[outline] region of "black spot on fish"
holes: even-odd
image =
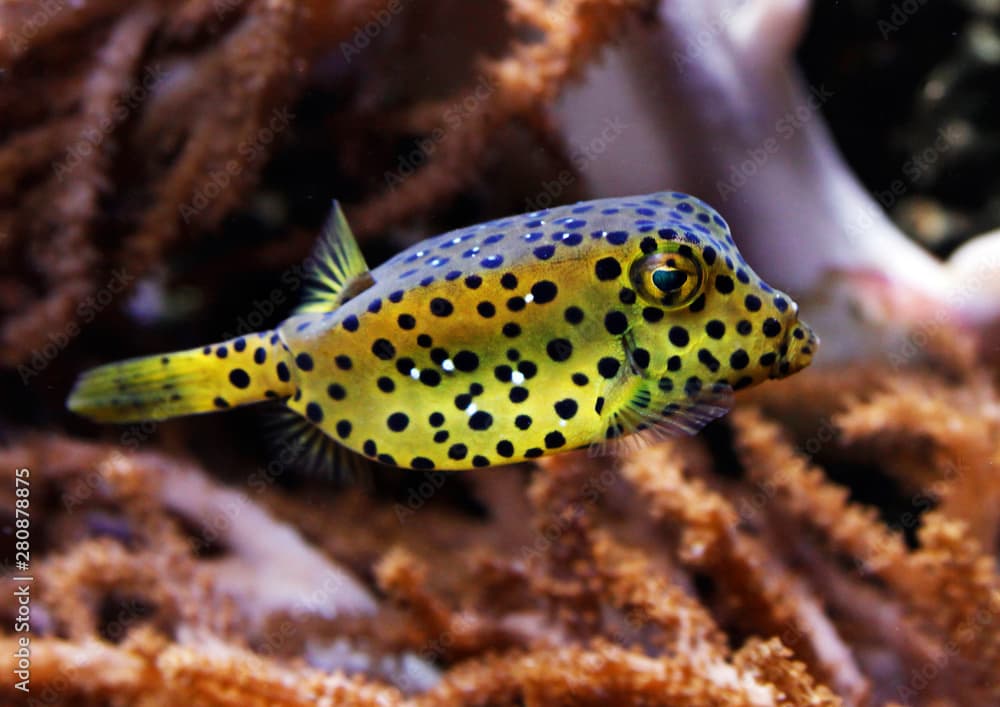
[[[420,371],[419,379],[422,383],[431,387],[435,387],[440,384],[441,376],[436,370],[428,368]]]
[[[674,346],[683,347],[689,343],[689,336],[687,330],[680,326],[674,325],[669,332],[669,340]]]
[[[583,310],[576,306],[572,306],[565,309],[564,316],[566,321],[571,324],[576,325],[582,322],[584,318],[584,314]]]
[[[620,368],[620,361],[614,358],[608,357],[604,357],[599,360],[597,366],[598,373],[605,379],[610,379],[616,376]]]
[[[346,391],[340,384],[333,383],[328,386],[327,390],[328,396],[335,400],[343,400],[346,396]]]
[[[479,358],[473,351],[464,350],[459,352],[453,357],[453,362],[457,370],[465,372],[471,372],[477,369],[479,364]]]
[[[558,431],[552,431],[545,435],[544,441],[547,449],[556,449],[565,445],[566,443],[565,437]]]
[[[623,334],[628,328],[628,321],[626,317],[622,312],[616,311],[610,311],[605,317],[604,324],[607,331],[611,334],[617,336]]]
[[[469,419],[469,425],[470,429],[482,431],[490,428],[493,422],[493,416],[484,411],[476,411]]]
[[[390,341],[384,338],[380,338],[375,340],[372,346],[372,352],[379,359],[388,361],[395,357],[396,353],[395,347],[393,345]]]
[[[440,317],[445,317],[449,316],[453,313],[454,308],[451,302],[444,298],[438,297],[431,300],[430,305],[430,310],[433,315]]]
[[[411,371],[415,368],[415,363],[412,358],[404,357],[397,360],[396,367],[400,374],[407,376],[411,375]]]
[[[558,289],[554,282],[543,280],[534,284],[531,289],[531,293],[534,297],[534,301],[538,304],[543,304],[553,301],[557,295]]]
[[[698,351],[698,360],[709,369],[713,373],[718,371],[720,367],[720,362],[713,356],[711,352],[703,348]]]
[[[529,394],[528,389],[520,386],[511,387],[509,394],[509,399],[514,403],[522,403],[528,398]]]
[[[576,414],[578,410],[578,404],[574,399],[567,398],[554,403],[554,409],[559,417],[566,420],[573,418]]]
[[[598,279],[602,281],[606,281],[615,279],[621,275],[622,270],[618,261],[610,256],[597,261],[595,265],[595,273]]]
[[[244,389],[250,385],[250,378],[246,371],[240,368],[236,368],[230,372],[229,377],[230,382],[237,388]]]
[[[719,320],[711,320],[706,325],[705,329],[708,336],[714,339],[722,339],[725,333],[725,324]]]
[[[572,344],[569,340],[562,338],[557,338],[549,341],[546,347],[547,353],[552,360],[556,362],[562,362],[568,360],[572,354],[573,350]]]
[[[387,425],[389,429],[395,432],[400,432],[406,429],[409,423],[409,416],[402,412],[394,412],[387,419]]]

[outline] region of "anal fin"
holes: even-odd
[[[369,491],[374,485],[372,468],[373,462],[338,443],[321,430],[292,409],[281,404],[269,411],[266,435],[276,463],[283,469],[291,469],[322,477],[344,485],[359,485]]]
[[[342,304],[370,287],[375,283],[339,203],[335,200],[323,229],[320,239],[312,255],[303,301],[296,310],[296,314],[333,311]]]

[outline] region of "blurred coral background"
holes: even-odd
[[[992,0],[807,2],[803,0],[341,0],[323,3],[280,0],[10,0],[0,3],[0,504],[5,580],[14,576],[15,468],[31,469],[31,693],[15,689],[18,605],[9,580],[0,602],[3,700],[8,704],[275,705],[331,704],[1000,705],[1000,230],[1000,4]],[[92,425],[65,412],[63,400],[79,371],[112,360],[193,346],[278,323],[298,301],[305,260],[332,199],[340,199],[372,265],[428,235],[504,215],[577,200],[663,190],[693,192],[727,217],[742,252],[764,278],[793,295],[824,341],[812,369],[738,396],[736,410],[695,437],[670,440],[614,458],[571,453],[534,464],[449,474],[382,470],[352,480],[310,476],[262,439],[262,410],[119,427]]]

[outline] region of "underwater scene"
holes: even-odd
[[[954,707],[1000,705],[1000,2],[992,0],[164,0],[0,0],[0,661],[2,705],[434,706],[567,705]]]

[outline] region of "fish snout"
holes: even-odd
[[[811,363],[820,343],[820,339],[808,324],[796,317],[786,328],[785,338],[779,350],[779,355],[773,367],[771,377],[776,378],[782,378],[795,373],[807,367]]]

